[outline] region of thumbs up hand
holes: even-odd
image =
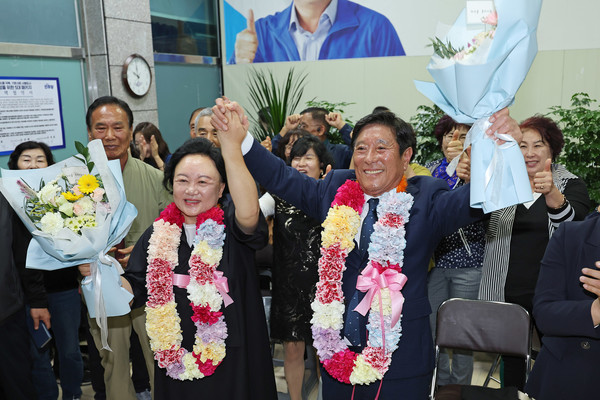
[[[533,180],[534,188],[534,192],[543,194],[547,195],[553,190],[559,191],[554,185],[552,178],[551,166],[552,160],[548,158],[545,162],[543,171],[536,173]]]
[[[258,45],[258,41],[255,26],[254,14],[251,8],[248,13],[247,24],[247,28],[236,35],[235,54],[236,63],[240,64],[245,63],[252,63],[256,55]]]
[[[448,162],[450,162],[463,151],[463,143],[460,139],[461,132],[457,129],[455,129],[451,140],[448,144],[445,152],[447,157]]]

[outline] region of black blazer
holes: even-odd
[[[536,360],[525,389],[527,393],[538,400],[579,399],[589,399],[598,398],[598,393],[596,380],[600,373],[600,328],[595,328],[592,321],[590,309],[596,296],[584,290],[579,280],[582,267],[595,268],[595,262],[600,260],[600,218],[595,217],[584,221],[562,223],[551,238],[542,261],[533,304],[533,313],[539,330],[544,334],[541,350]]]

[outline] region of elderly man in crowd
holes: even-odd
[[[239,104],[218,98],[212,122],[219,131],[220,142],[231,141],[240,146],[250,172],[268,191],[301,208],[306,214],[323,221],[331,210],[334,196],[338,205],[347,203],[357,214],[352,220],[360,230],[354,237],[336,238],[333,244],[323,243],[323,247],[347,248],[344,241],[356,244],[348,255],[341,252],[340,261],[346,264],[341,280],[345,311],[337,310],[327,320],[343,319],[343,326],[330,340],[338,339],[338,333],[348,341],[349,348],[342,342],[343,349],[337,347],[333,352],[340,357],[327,360],[322,374],[324,399],[373,399],[379,394],[379,399],[426,399],[434,362],[433,345],[428,316],[432,312],[427,296],[426,279],[429,261],[433,251],[441,238],[482,217],[481,211],[469,208],[469,185],[450,191],[444,181],[424,176],[415,176],[407,181],[404,175],[409,163],[415,138],[411,126],[391,113],[371,114],[360,120],[355,126],[352,140],[355,170],[332,170],[323,181],[311,179],[286,166],[247,134],[247,120]],[[367,312],[361,313],[355,310],[366,294],[357,288],[360,273],[367,267],[374,269],[370,252],[382,254],[386,242],[405,241],[405,243],[404,252],[398,255],[396,247],[386,257],[394,260],[393,267],[400,268],[407,279],[401,291],[404,298],[401,320],[401,335],[391,356],[391,363],[381,382],[376,378],[364,381],[374,383],[353,386],[347,383],[361,374],[349,360],[355,358],[369,343],[371,353],[382,347],[374,342],[382,336],[380,332],[367,340]],[[506,109],[491,116],[490,132],[509,133],[519,141],[521,134],[518,125],[508,114]],[[378,213],[386,210],[409,214],[383,223],[395,230],[388,235],[371,233]],[[339,218],[338,235],[344,236],[345,218]],[[240,118],[225,118],[226,109],[236,112]],[[324,282],[321,290],[317,284],[317,300],[320,290],[326,294],[328,282]],[[388,208],[380,210],[377,206],[378,202]],[[341,279],[333,274],[326,279]],[[320,349],[315,337],[315,348]],[[380,317],[374,319],[379,326]],[[325,259],[328,264],[334,261]],[[389,334],[387,324],[385,330]]]
[[[163,172],[139,160],[129,156],[128,151],[132,138],[133,114],[127,103],[113,96],[106,96],[97,99],[89,106],[86,117],[89,140],[101,139],[108,159],[120,161],[127,200],[137,207],[138,214],[122,244],[116,251],[116,257],[125,268],[134,245],[143,232],[150,226],[164,208],[172,201],[170,195],[162,186]],[[142,306],[126,315],[108,318],[108,342],[113,352],[101,349],[100,329],[95,320],[90,319],[90,330],[101,356],[106,388],[106,398],[112,400],[136,400],[136,395],[130,375],[129,355],[131,331],[132,326],[139,338],[147,368],[151,385],[153,384],[154,361],[145,327],[145,312]],[[79,267],[83,276],[90,275],[89,265]]]
[[[207,139],[211,141],[216,147],[220,147],[219,142],[217,135],[216,129],[211,125],[211,118],[213,113],[211,108],[204,108],[196,114],[193,124],[194,125],[194,129],[190,131],[191,138],[202,137]]]

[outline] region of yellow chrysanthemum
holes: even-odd
[[[146,328],[150,341],[151,347],[153,351],[170,349],[172,344],[180,345],[182,338],[182,332],[180,328],[180,318],[177,313],[175,302],[170,302],[164,305],[154,308],[146,307]]]
[[[383,375],[379,371],[374,368],[366,361],[362,355],[359,355],[355,362],[355,366],[351,374],[350,378],[350,383],[354,385],[359,384],[369,384],[383,378]]]
[[[224,343],[205,343],[201,340],[198,340],[194,346],[193,350],[195,354],[200,354],[200,360],[205,363],[207,359],[213,360],[213,363],[217,363],[224,359],[226,352],[226,348]]]
[[[214,265],[219,263],[222,257],[223,252],[222,248],[216,248],[214,249],[210,247],[206,241],[200,241],[193,251],[193,254],[199,254],[203,262],[209,265]]]
[[[73,202],[83,197],[83,194],[79,195],[77,195],[71,192],[62,192],[62,196],[67,200]]]
[[[360,216],[355,210],[350,207],[341,205],[334,207],[330,210],[324,223],[323,222],[324,231],[322,235],[322,247],[329,247],[339,242],[341,248],[351,250],[354,246],[353,240],[357,233],[360,222]]]
[[[86,174],[81,177],[78,181],[79,189],[82,193],[87,194],[89,194],[99,187],[99,183],[96,177],[90,174]]]

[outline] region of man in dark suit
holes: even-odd
[[[562,223],[552,237],[541,264],[534,300],[533,311],[537,326],[544,335],[542,340],[543,344],[524,391],[539,400],[590,399],[599,397],[595,378],[600,375],[600,273],[600,220],[597,213],[584,221]]]
[[[410,220],[406,225],[406,247],[404,251],[403,273],[409,278],[402,290],[405,301],[402,311],[402,335],[382,384],[358,385],[354,388],[338,381],[323,370],[323,399],[350,399],[354,393],[354,399],[374,399],[380,389],[380,399],[426,399],[433,368],[433,344],[428,318],[431,311],[427,296],[426,279],[429,261],[433,251],[441,238],[482,217],[481,211],[469,209],[469,185],[451,192],[443,181],[429,177],[417,176],[408,181],[407,192],[413,196],[414,203],[410,211]],[[366,198],[378,197],[394,189],[400,184],[410,160],[415,137],[411,127],[392,113],[371,114],[360,120],[355,127],[352,140],[355,170],[333,170],[322,180],[316,181],[297,172],[272,155],[246,133],[247,129],[239,120],[246,121],[240,106],[220,99],[214,108],[213,125],[219,130],[220,141],[233,141],[241,146],[245,161],[254,178],[270,192],[301,208],[306,214],[324,221],[338,188],[348,179],[356,179]],[[356,279],[368,262],[368,253],[356,247],[346,258],[346,269],[343,274],[342,285],[346,306],[345,325],[358,317],[359,337],[345,337],[352,343],[351,350],[359,353],[366,344],[366,317],[360,316],[348,303],[354,298],[362,299],[365,294],[356,289]],[[520,131],[516,122],[503,110],[492,117],[492,132],[510,133],[519,141]],[[228,121],[225,115],[230,110],[239,115],[237,119],[232,112]],[[364,211],[361,220],[366,216]]]

